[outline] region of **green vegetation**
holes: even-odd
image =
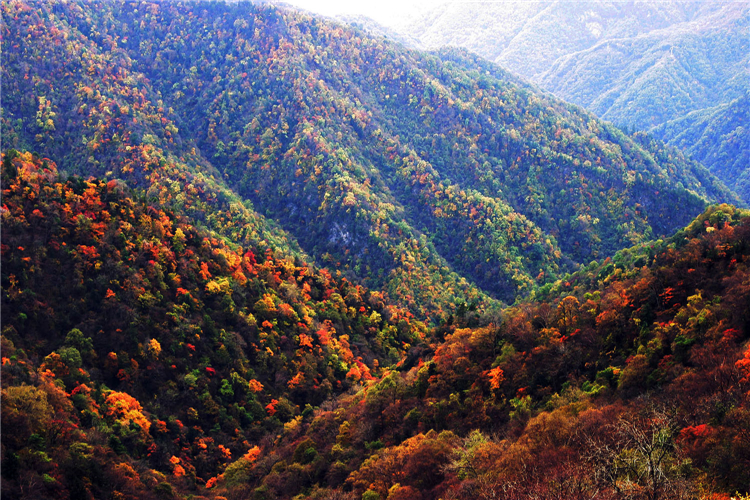
[[[692,112],[683,117],[677,118],[652,129],[654,136],[669,138],[669,143],[685,151],[693,158],[710,168],[712,172],[734,190],[746,204],[750,203],[750,136],[747,126],[749,122],[750,103],[746,94],[740,98],[711,108]]]
[[[633,3],[612,1],[598,2],[550,2],[502,2],[491,4],[446,3],[406,24],[402,31],[405,39],[414,38],[423,46],[435,49],[447,45],[464,47],[526,78],[563,99],[584,106],[601,118],[631,129],[646,131],[691,155],[741,195],[746,204],[750,202],[745,181],[738,182],[738,171],[746,175],[748,161],[747,104],[748,23],[750,11],[742,2],[689,2],[669,1]]]
[[[351,279],[381,291],[422,318],[438,321],[466,303],[484,309],[499,299],[508,302],[577,265],[611,255],[621,247],[666,234],[685,224],[710,201],[730,201],[733,197],[701,167],[639,144],[588,114],[506,80],[500,69],[457,51],[429,57],[354,30],[273,7],[247,4],[158,4],[123,2],[27,5],[16,1],[3,4],[9,34],[4,38],[3,119],[6,143],[56,160],[65,172],[122,180],[145,190],[149,198],[239,243],[277,249],[340,270]]]
[[[424,55],[349,28],[272,6],[243,3],[3,1],[2,128],[5,151],[0,162],[1,272],[2,493],[9,498],[254,499],[603,498],[617,500],[748,495],[750,396],[750,214],[720,202],[737,199],[708,171],[643,133],[627,134],[581,110],[536,92],[496,66],[458,49]]]

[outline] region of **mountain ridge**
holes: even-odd
[[[538,94],[508,73],[460,51],[427,56],[329,22],[267,6],[211,4],[103,4],[97,13],[88,2],[66,9],[54,4],[29,11],[23,2],[11,2],[5,11],[19,20],[9,25],[3,111],[10,145],[39,149],[62,165],[127,179],[172,206],[186,205],[189,215],[230,237],[259,241],[294,242],[320,264],[334,266],[435,322],[463,303],[494,304],[488,295],[508,302],[566,268],[609,254],[636,240],[670,232],[711,202],[733,197],[695,163],[671,159],[649,140],[640,145],[582,110]],[[81,53],[83,59],[50,57],[46,67],[20,62],[16,46],[28,61],[46,51]],[[18,43],[22,26],[48,38],[34,44]],[[666,192],[683,209],[675,211],[660,201]],[[60,37],[72,29],[64,45]]]
[[[747,84],[747,36],[750,11],[739,2],[660,2],[656,4],[628,4],[620,2],[580,3],[573,7],[566,2],[521,3],[507,2],[479,7],[447,2],[421,17],[400,24],[399,31],[420,40],[425,47],[434,49],[447,44],[465,47],[520,74],[561,98],[583,106],[619,126],[649,131],[672,146],[684,147],[677,131],[667,125],[669,121],[678,120],[682,129],[697,128],[688,135],[701,135],[701,123],[685,119],[692,113],[743,98]],[[742,190],[735,182],[734,168],[720,153],[723,135],[719,134],[697,146],[687,146],[685,150],[701,161],[731,187]],[[741,118],[730,122],[735,135],[746,137]]]
[[[426,55],[340,24],[277,8],[244,3],[74,2],[2,2],[2,119],[4,152],[0,165],[2,239],[0,243],[2,494],[20,500],[50,498],[265,500],[393,500],[531,498],[626,500],[745,496],[750,492],[750,348],[750,213],[726,204],[707,204],[738,199],[708,170],[646,133],[627,133],[582,109],[550,97],[499,67],[462,49]]]

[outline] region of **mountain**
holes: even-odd
[[[389,39],[397,43],[406,47],[417,48],[421,48],[421,44],[417,39],[390,28],[364,15],[345,14],[336,16],[334,19],[353,27],[366,32],[375,37]]]
[[[236,498],[391,499],[531,497],[667,498],[748,493],[750,448],[745,437],[750,419],[750,213],[725,205],[713,206],[672,237],[635,246],[545,287],[494,317],[465,310],[429,331],[404,310],[384,304],[383,295],[331,276],[328,272],[254,248],[232,246],[213,233],[192,226],[188,219],[155,206],[143,191],[131,191],[119,181],[60,176],[54,164],[31,153],[11,151],[2,157],[2,258],[2,493],[13,498]]]
[[[459,321],[433,330],[421,345],[415,346],[400,367],[354,394],[339,398],[336,405],[316,412],[310,421],[285,433],[253,460],[237,460],[217,483],[217,493],[260,498],[340,498],[344,499],[523,498],[689,498],[700,494],[744,498],[750,484],[750,447],[744,438],[750,421],[750,295],[747,264],[750,260],[750,214],[725,205],[712,207],[673,237],[624,250],[613,258],[561,280],[532,300],[522,301],[504,311],[501,322],[473,328]]]
[[[748,147],[746,127],[747,100],[748,31],[750,10],[744,2],[582,2],[550,1],[546,2],[509,2],[472,4],[448,2],[400,27],[405,36],[417,38],[423,47],[438,48],[447,45],[465,47],[528,79],[565,100],[584,106],[603,119],[628,127],[650,132],[671,145],[684,148],[734,189],[742,190],[732,167],[732,157],[726,158],[721,150],[728,134],[736,136],[746,155]],[[728,106],[736,107],[738,111],[724,116],[728,120],[717,131],[706,127],[706,116]],[[705,138],[698,144],[685,144],[685,136]]]
[[[114,179],[145,189],[148,198],[240,244],[263,246],[340,270],[346,277],[386,294],[419,317],[436,321],[464,306],[489,307],[498,299],[509,302],[562,272],[612,254],[621,247],[671,233],[702,211],[708,202],[737,200],[701,166],[665,151],[653,141],[635,141],[584,111],[539,93],[501,69],[459,50],[429,56],[341,25],[283,9],[246,3],[74,3],[12,1],[4,3],[2,115],[4,144],[55,160],[63,172]]]
[[[747,94],[728,103],[721,104],[711,108],[692,112],[681,118],[677,118],[657,127],[652,131],[655,136],[672,136],[670,143],[688,153],[690,157],[705,165],[711,165],[713,173],[723,179],[729,179],[727,182],[744,201],[750,199],[750,171],[747,167],[750,163],[750,135],[747,130],[747,125],[750,121],[750,105]]]
[[[10,498],[213,499],[584,498],[726,498],[749,493],[750,301],[750,213],[716,201],[737,199],[709,172],[647,133],[626,134],[577,107],[547,96],[499,67],[459,49],[426,55],[339,24],[274,6],[213,2],[11,2],[2,4],[2,138],[0,223],[2,494]]]
[[[55,164],[26,152],[4,154],[2,177],[2,356],[3,494],[15,498],[120,498],[158,498],[166,473],[185,483],[218,475],[231,460],[248,452],[269,432],[276,432],[315,406],[398,362],[408,348],[425,334],[425,327],[406,311],[386,303],[382,293],[370,291],[301,262],[280,257],[262,248],[231,245],[214,233],[198,229],[185,218],[147,202],[145,193],[131,193],[121,181],[59,177]]]

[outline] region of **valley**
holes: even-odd
[[[750,349],[750,214],[743,207],[746,148],[733,122],[746,111],[742,98],[657,125],[697,159],[722,161],[735,181],[729,189],[716,174],[651,134],[622,130],[462,48],[418,51],[357,28],[281,6],[246,2],[38,1],[10,0],[2,3],[2,371],[2,493],[13,498],[407,499],[544,498],[746,498],[750,489]],[[716,150],[714,135],[720,130],[728,140]]]

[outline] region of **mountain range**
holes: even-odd
[[[280,7],[246,2],[42,1],[11,0],[2,3],[2,206],[1,279],[2,493],[11,498],[248,499],[606,498],[745,498],[750,491],[750,349],[750,215],[717,176],[650,134],[625,132],[462,48],[423,53],[350,26]],[[706,142],[711,128],[735,108],[730,105],[702,114]]]
[[[433,321],[447,315],[462,303],[490,306],[496,299],[512,303],[517,294],[631,244],[666,235],[683,226],[712,201],[739,201],[714,177],[694,162],[646,137],[631,138],[583,110],[537,92],[500,68],[459,50],[429,56],[346,27],[270,6],[239,4],[190,4],[75,4],[66,8],[54,3],[6,3],[7,35],[4,41],[3,116],[5,145],[36,152],[55,161],[63,172],[118,178],[235,241],[265,244],[337,269],[370,288],[384,290],[398,303]]]
[[[645,131],[688,152],[739,193],[747,203],[749,199],[745,180],[750,139],[747,130],[748,105],[747,101],[750,12],[745,2],[621,2],[615,1],[593,2],[550,1],[482,3],[446,2],[421,15],[404,19],[393,29],[402,34],[404,41],[415,40],[420,47],[435,49],[446,45],[464,47],[526,78],[563,99],[583,106],[601,118],[623,127]]]

